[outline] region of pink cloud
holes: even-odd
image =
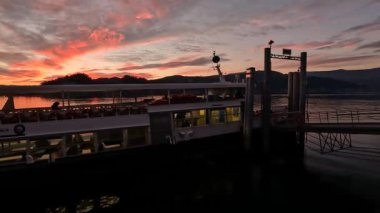
[[[107,21],[111,26],[115,26],[117,28],[123,28],[127,26],[127,25],[131,23],[131,22],[128,17],[124,14],[112,11],[107,14]]]
[[[154,18],[154,15],[148,11],[144,11],[139,13],[134,17],[138,20],[149,20]]]

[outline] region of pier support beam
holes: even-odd
[[[270,153],[270,129],[271,123],[270,125],[271,113],[271,92],[270,88],[271,82],[271,48],[265,48],[264,57],[264,77],[263,98],[263,115],[262,117],[263,135],[262,154],[267,157]]]
[[[243,128],[244,142],[245,148],[248,152],[251,148],[252,138],[252,116],[254,100],[254,91],[253,93],[254,87],[254,78],[255,68],[252,67],[247,69],[247,77],[245,101],[244,112],[244,121]]]

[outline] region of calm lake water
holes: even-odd
[[[52,195],[60,195],[61,199],[52,197],[45,201],[30,197],[30,205],[42,212],[125,212],[129,210],[144,210],[153,211],[187,210],[179,207],[183,204],[193,207],[199,205],[204,209],[213,209],[217,205],[220,209],[239,210],[246,210],[245,207],[253,207],[249,210],[257,210],[255,206],[263,205],[259,198],[254,201],[247,199],[253,196],[250,191],[238,192],[231,192],[233,188],[245,190],[245,186],[240,186],[244,180],[245,173],[238,175],[234,175],[237,171],[231,165],[223,163],[221,169],[215,161],[210,161],[206,164],[191,166],[192,173],[185,168],[181,168],[181,175],[174,172],[173,168],[167,169],[168,175],[163,175],[157,169],[156,173],[163,176],[162,186],[155,180],[150,179],[151,175],[147,173],[144,182],[153,183],[154,190],[147,187],[135,190],[133,182],[140,183],[140,178],[132,179],[126,175],[127,182],[113,183],[112,177],[108,177],[99,183],[94,183],[90,179],[71,191],[66,195],[61,195],[58,188],[52,189]],[[380,210],[379,204],[380,178],[380,135],[352,135],[353,147],[326,154],[320,154],[319,145],[316,141],[310,141],[306,143],[306,167],[310,172],[329,174],[338,178],[330,181],[335,185],[339,185],[348,191],[353,192],[362,199],[370,199],[368,204],[362,200],[351,202],[344,197],[339,198],[340,194],[328,195],[329,190],[323,191],[324,195],[318,195],[307,190],[290,187],[299,183],[298,176],[284,176],[284,179],[274,179],[267,183],[270,189],[277,189],[269,196],[272,202],[278,204],[278,210],[282,209],[281,204],[290,210],[298,209],[291,202],[299,197],[291,198],[294,190],[299,190],[309,196],[304,198],[305,205],[312,212],[318,212],[322,207],[314,210],[309,207],[322,201],[319,196],[330,196],[331,200],[342,201],[344,206],[338,205],[336,211],[345,210],[364,204],[363,209],[355,209],[356,212],[367,212],[364,206],[369,206],[373,209]],[[380,96],[357,95],[353,96],[345,95],[311,95],[308,99],[308,111],[317,113],[322,112],[350,111],[354,112],[361,111],[380,111]],[[49,107],[55,101],[61,100],[38,97],[15,97],[15,108]],[[89,99],[77,99],[71,100],[70,105],[113,103],[113,98],[93,98]],[[287,104],[287,96],[279,95],[273,97],[272,101],[274,108],[284,108]],[[165,184],[170,184],[171,188],[167,193],[170,198],[165,200],[161,193],[165,194]],[[258,110],[260,106],[260,99],[258,95],[255,99],[255,106]],[[24,195],[32,196],[37,192],[19,191]],[[24,210],[21,205],[11,205],[12,210],[20,208]],[[137,197],[144,193],[143,199],[136,199],[136,193],[142,193]],[[4,104],[6,97],[0,97],[0,105]],[[304,186],[319,189],[319,185],[306,185]],[[153,192],[158,193],[151,197],[145,195]],[[102,186],[103,190],[96,190],[97,186]],[[199,170],[198,166],[205,167],[204,170]],[[67,187],[59,184],[54,187]],[[194,188],[190,184],[195,184],[198,188]],[[198,178],[196,181],[192,180],[194,177]],[[288,195],[289,199],[282,199]],[[200,175],[199,171],[205,173]],[[327,177],[322,175],[321,179]],[[130,99],[125,101],[135,101]],[[327,183],[331,180],[327,178]],[[248,193],[246,197],[244,193]]]
[[[358,111],[365,111],[380,110],[380,95],[336,95],[310,95],[307,101],[308,110],[313,112],[318,111]],[[43,107],[50,107],[52,103],[56,101],[60,102],[63,100],[34,96],[16,96],[14,99],[16,109]],[[84,104],[106,104],[113,103],[113,98],[89,98],[85,99],[71,99],[69,104],[73,106]],[[272,99],[272,105],[275,107],[286,107],[287,103],[287,97],[284,95],[274,95]],[[255,96],[255,107],[260,108],[260,96]],[[3,106],[6,100],[6,97],[0,95],[0,106]],[[138,102],[148,98],[161,98],[157,96],[143,97],[137,99]],[[136,100],[131,98],[123,98],[122,102],[132,102]],[[120,102],[119,98],[114,101]],[[65,104],[68,104],[66,99]]]

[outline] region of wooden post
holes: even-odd
[[[263,144],[262,149],[263,147],[262,153],[265,157],[266,156],[270,154],[270,133],[271,105],[271,93],[270,89],[271,81],[271,48],[265,48],[264,61],[264,75],[263,102],[263,114],[262,118],[263,134]]]
[[[247,76],[246,91],[244,111],[244,120],[243,128],[244,142],[245,148],[248,152],[251,148],[251,144],[252,127],[252,116],[254,100],[254,94],[253,90],[254,86],[254,76],[255,68],[251,67],[253,68],[248,68],[249,72]]]

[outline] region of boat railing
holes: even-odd
[[[2,124],[22,123],[27,122],[54,121],[55,120],[68,120],[73,119],[90,118],[110,116],[126,115],[139,114],[143,114],[147,113],[146,105],[127,105],[119,104],[115,105],[105,104],[100,105],[93,105],[73,106],[69,106],[63,107],[58,110],[53,110],[50,108],[36,108],[20,109],[8,112],[0,112],[0,120]]]

